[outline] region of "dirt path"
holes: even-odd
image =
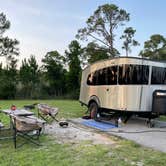
[[[86,128],[81,127],[72,123],[69,123],[69,126],[66,128],[60,127],[56,122],[49,125],[46,125],[45,129],[45,133],[51,135],[55,138],[58,143],[78,143],[82,141],[92,141],[93,144],[101,144],[110,145],[115,144],[115,140],[114,142],[110,137],[105,135],[101,133],[96,133],[95,131],[86,129]]]

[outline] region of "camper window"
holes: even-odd
[[[87,82],[88,85],[116,85],[117,83],[117,66],[111,66],[113,67],[104,68],[96,71],[88,75]]]
[[[117,83],[117,66],[111,66],[113,67],[109,67],[107,73],[108,80],[107,85],[116,85]]]
[[[88,85],[117,85],[117,80],[120,85],[137,84],[148,84],[149,72],[149,66],[135,65],[125,65],[125,64],[119,66],[119,75],[118,72],[118,68],[117,66],[113,66],[101,69],[94,72],[88,75],[87,82]],[[118,77],[118,81],[117,79]]]
[[[123,65],[119,66],[119,78],[118,83],[121,84],[127,85],[128,84],[148,84],[149,72],[149,68],[148,66],[136,65]]]
[[[156,67],[153,66],[152,69],[152,71],[151,84],[166,84],[166,68]]]

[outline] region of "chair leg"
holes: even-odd
[[[55,116],[58,114],[54,115],[51,115],[53,114],[49,113],[47,119],[46,116],[42,115],[39,111],[38,113],[38,117],[40,117],[48,123],[52,120],[53,121],[54,119],[57,123],[58,122],[60,121],[55,118]]]
[[[11,120],[10,125],[12,125],[13,131],[13,137],[14,147],[16,150],[17,146],[16,140],[17,141],[16,135],[17,137],[16,125],[15,118],[13,124]]]
[[[17,132],[15,126],[13,126],[13,137],[14,147],[16,150],[17,146]]]
[[[53,119],[57,122],[59,122],[59,120],[57,120],[54,116],[50,115],[52,119]]]
[[[46,118],[39,113],[39,117],[40,117],[47,122],[50,120]]]
[[[25,132],[15,131],[17,132],[17,136],[19,136],[24,139],[26,139],[24,140],[26,141],[21,144],[16,146],[16,140],[17,142],[16,138],[16,136],[14,141],[15,145],[15,148],[18,148],[22,146],[28,142],[32,143],[39,146],[41,145],[39,142],[39,138],[41,131],[41,129],[40,129],[36,131],[38,132],[34,135],[29,135],[28,133],[30,132],[23,133]]]
[[[27,134],[21,134],[20,136],[28,141],[30,141],[30,142],[39,146],[41,144],[39,143],[36,141],[35,142],[36,139],[33,138]],[[37,139],[38,141],[39,137],[37,137]]]

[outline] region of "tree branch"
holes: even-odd
[[[106,43],[104,42],[100,39],[96,37],[91,34],[87,34],[96,40],[100,41],[100,42],[109,47],[111,47]]]

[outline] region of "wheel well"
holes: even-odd
[[[95,102],[100,109],[101,104],[100,106],[100,101],[98,97],[96,95],[92,95],[89,99],[88,108],[92,102]]]
[[[88,104],[88,108],[90,105],[90,104],[94,102],[95,103],[98,105],[96,101],[94,100],[90,100]]]

